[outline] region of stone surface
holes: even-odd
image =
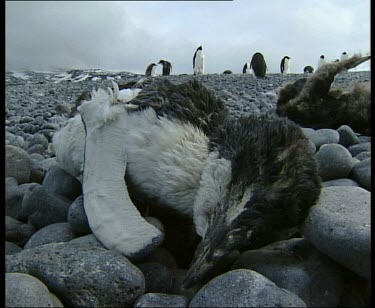
[[[361,161],[354,165],[349,176],[354,180],[359,183],[362,187],[369,191],[371,191],[371,158],[368,158]]]
[[[308,307],[337,307],[342,293],[344,283],[343,274],[343,268],[315,249],[306,239],[300,238],[294,238],[289,240],[281,241],[271,244],[255,250],[246,251],[241,254],[233,266],[234,269],[244,268],[251,269],[263,275],[272,281],[281,288],[286,289],[296,294],[305,302]]]
[[[123,307],[133,305],[136,299],[144,293],[144,278],[141,271],[128,261],[128,259],[116,252],[100,248],[88,247],[81,247],[67,243],[55,243],[35,247],[23,251],[15,255],[6,256],[6,272],[17,272],[28,273],[32,272],[35,277],[43,281],[51,291],[63,302],[64,306],[82,307],[83,306],[98,306]]]
[[[337,131],[339,134],[339,142],[337,142],[347,148],[350,146],[354,145],[359,143],[360,141],[358,137],[351,127],[347,125],[341,125],[337,130]]]
[[[319,169],[319,173],[323,181],[326,181],[340,178],[344,178],[348,176],[353,166],[352,157],[350,153],[346,148],[341,145],[337,144],[325,144],[320,147],[320,149],[316,152],[315,157],[317,161]]]
[[[44,283],[38,279],[30,275],[25,274],[21,273],[6,273],[5,278],[5,307],[53,307],[53,302],[48,289]]]
[[[314,143],[317,149],[319,149],[321,145],[326,144],[334,143],[338,143],[339,141],[339,134],[336,130],[330,129],[318,129],[313,133],[309,136],[310,140]]]
[[[61,168],[56,166],[57,167],[50,168],[47,172],[44,178],[42,185],[47,192],[63,196],[73,201],[82,193],[81,183],[77,179]]]
[[[68,222],[63,222],[61,223],[55,223],[47,226],[39,230],[31,236],[27,243],[25,244],[24,249],[27,249],[38,246],[51,243],[67,242],[75,238],[75,236]]]
[[[22,251],[22,248],[15,244],[11,242],[7,241],[5,243],[5,255],[11,255],[19,252]]]
[[[24,194],[20,188],[19,188],[17,180],[11,177],[7,177],[5,183],[5,194],[6,198],[5,203],[6,201],[5,215],[9,216],[16,219],[18,216],[19,212],[21,208],[23,196]]]
[[[188,305],[188,300],[186,297],[179,295],[175,295],[159,293],[147,293],[138,298],[133,307],[187,307]]]
[[[5,177],[12,177],[16,179],[19,184],[25,183],[29,181],[31,170],[32,162],[27,152],[21,148],[14,146],[10,145],[6,145],[6,167],[5,173],[6,173]]]
[[[8,241],[16,244],[22,247],[23,247],[30,238],[36,231],[36,230],[33,226],[29,224],[25,224],[17,220],[12,218],[13,217],[6,216],[5,219],[5,235],[6,241]]]
[[[371,223],[370,218],[371,216],[370,205],[371,207],[370,192],[360,187],[338,187],[336,186],[323,188],[319,199],[316,205],[311,207],[308,215],[304,222],[302,230],[304,237],[308,240],[319,250],[337,262],[361,276],[370,280],[371,256]]]
[[[161,264],[154,262],[145,263],[137,264],[137,267],[143,272],[145,279],[145,293],[170,293],[172,286],[172,276],[167,267]]]
[[[84,236],[78,237],[68,242],[73,245],[77,245],[81,247],[85,247],[89,248],[91,247],[102,248],[106,249],[98,240],[93,234],[89,234]]]
[[[246,269],[238,269],[223,274],[215,278],[202,287],[190,302],[189,307],[274,307],[307,307],[305,303],[295,294],[287,290],[280,288],[274,283],[262,275],[254,271]]]
[[[92,233],[85,211],[83,201],[83,197],[82,195],[78,197],[77,197],[71,205],[70,205],[68,213],[67,219],[73,231],[77,236],[81,236],[86,235]]]
[[[26,191],[23,199],[20,214],[21,217],[26,220],[37,229],[40,229],[50,224],[60,222],[66,222],[70,203],[56,195],[49,194],[42,186],[38,185],[31,190]]]
[[[364,142],[366,143],[362,143],[355,145],[353,145],[348,148],[349,152],[351,153],[353,157],[357,156],[360,153],[366,151],[371,151],[371,142]]]
[[[355,181],[351,179],[347,178],[341,178],[343,179],[338,179],[322,182],[322,187],[339,186],[354,186],[359,187],[359,184]]]

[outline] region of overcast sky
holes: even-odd
[[[254,52],[261,52],[264,56],[270,73],[278,73],[282,57],[288,55],[291,59],[291,73],[302,73],[304,65],[312,65],[315,69],[320,55],[332,60],[339,58],[343,50],[350,54],[360,52],[364,54],[370,53],[370,0],[236,0],[232,1],[92,1],[24,1],[6,1],[6,70],[32,69],[37,70],[52,70],[58,68],[97,68],[111,70],[122,70],[143,74],[148,64],[164,59],[170,61],[173,67],[172,74],[193,73],[192,58],[197,47],[202,45],[206,56],[206,73],[221,73],[227,69],[240,74],[244,64],[250,61]],[[359,70],[370,70],[370,61],[360,65]]]

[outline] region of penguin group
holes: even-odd
[[[250,62],[245,63],[242,69],[242,74],[246,75],[250,75],[254,76],[258,78],[265,78],[268,68],[264,57],[262,53],[257,52],[253,54]],[[193,58],[193,75],[201,75],[205,73],[205,55],[201,44],[194,53]],[[162,75],[167,76],[171,74],[172,69],[172,65],[169,61],[161,60],[157,63],[152,63],[147,66],[145,74],[146,77],[152,77],[156,76],[156,67],[158,64],[162,65]],[[318,69],[328,63],[335,63],[339,62],[344,61],[349,58],[348,54],[345,51],[341,53],[340,59],[336,59],[333,61],[329,61],[326,59],[324,54],[320,55],[317,65],[317,69]],[[286,55],[281,59],[280,66],[280,72],[282,75],[291,74],[290,64],[291,58]],[[303,69],[303,74],[310,74],[314,73],[314,67],[310,65],[306,65]],[[230,70],[225,70],[222,74],[229,74],[234,73]]]

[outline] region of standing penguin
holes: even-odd
[[[251,74],[250,62],[249,64],[247,61],[243,67],[243,74]]]
[[[319,59],[317,67],[318,69],[325,64],[326,64],[325,56],[323,55],[321,55]]]
[[[266,63],[262,54],[258,52],[254,54],[250,63],[250,68],[252,68],[254,73],[256,77],[265,77],[267,68]]]
[[[347,53],[345,52],[344,51],[341,55],[340,60],[341,61],[345,60],[349,58]]]
[[[199,46],[195,52],[193,58],[193,65],[194,75],[199,74],[204,74],[205,64],[205,54],[203,53],[202,46]]]
[[[290,62],[289,64],[290,57],[286,56],[284,56],[281,61],[280,67],[281,73],[282,74],[290,74]]]
[[[150,63],[146,69],[145,76],[148,77],[154,77],[156,74],[156,68],[157,64],[153,63],[151,63],[151,65]]]
[[[167,76],[170,75],[172,68],[172,67],[171,63],[165,60],[161,60],[157,63],[160,64],[162,64],[163,68],[162,73],[163,76]]]

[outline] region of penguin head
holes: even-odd
[[[289,56],[285,56],[284,59],[288,59],[289,61],[290,57]]]
[[[345,51],[341,54],[343,55],[347,55],[347,53]]]
[[[198,52],[198,50],[202,50],[202,45],[198,47],[197,50]]]
[[[160,64],[165,65],[163,64],[167,61],[163,60],[161,60],[157,63]]]
[[[322,55],[321,54],[320,59],[324,59],[324,55]]]

